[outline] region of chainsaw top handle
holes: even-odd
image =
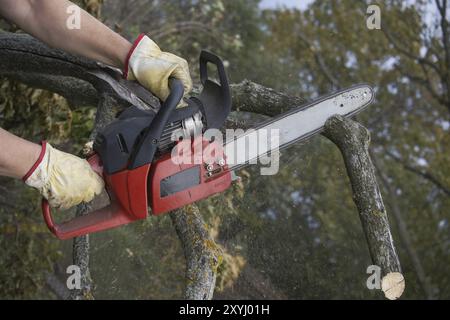
[[[153,160],[155,154],[158,147],[159,140],[166,125],[172,113],[183,97],[184,93],[184,87],[182,81],[171,77],[169,80],[170,93],[166,100],[162,104],[160,109],[152,121],[149,127],[144,130],[141,138],[137,140],[136,144],[130,156],[130,161],[128,167],[131,170],[149,163]]]
[[[203,90],[198,98],[201,109],[208,129],[220,129],[224,124],[231,110],[231,95],[228,78],[222,60],[216,55],[210,52],[203,50],[200,55],[200,78],[203,86]],[[208,73],[208,63],[213,64],[217,69],[219,84],[215,81],[210,80]]]
[[[207,67],[207,63],[213,63],[217,68],[220,84],[220,85],[224,87],[228,87],[228,80],[224,66],[222,60],[216,55],[206,50],[202,50],[200,56],[200,78],[202,85],[205,85],[206,81],[209,80]]]

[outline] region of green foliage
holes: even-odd
[[[0,299],[12,299],[55,298],[46,285],[46,278],[53,270],[54,263],[62,257],[61,242],[56,240],[48,231],[46,227],[42,222],[39,206],[35,192],[21,188],[21,192],[13,192],[19,189],[19,182],[8,180],[1,177],[0,184],[1,193],[0,198],[0,258],[0,277],[1,281],[0,294]]]

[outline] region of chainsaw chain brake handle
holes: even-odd
[[[152,161],[157,148],[159,138],[170,116],[182,98],[184,93],[182,81],[170,78],[169,83],[171,92],[149,126],[144,129],[131,154],[128,168],[114,174],[109,175],[103,172],[102,162],[97,153],[87,160],[95,172],[103,176],[110,199],[110,205],[85,215],[78,216],[68,221],[58,224],[54,222],[49,204],[46,199],[42,199],[42,208],[44,219],[49,229],[60,239],[67,239],[112,228],[121,225],[129,223],[135,220],[147,218],[148,214],[147,185],[147,179]]]

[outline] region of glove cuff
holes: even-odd
[[[44,140],[40,142],[42,146],[41,151],[38,158],[31,168],[30,169],[22,178],[23,182],[27,182],[26,181],[35,171],[41,163],[45,155],[47,147],[47,142]]]
[[[129,71],[129,61],[134,51],[140,42],[146,35],[143,33],[141,33],[134,42],[130,50],[127,55],[127,57],[125,61],[123,73],[123,77],[124,79],[128,79]]]

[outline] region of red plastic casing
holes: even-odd
[[[169,154],[165,155],[153,163],[131,170],[124,170],[111,175],[104,174],[100,158],[95,154],[88,159],[90,165],[105,181],[106,188],[110,197],[110,205],[60,224],[54,222],[48,202],[43,198],[42,203],[42,208],[44,219],[49,229],[60,239],[67,239],[113,228],[141,219],[145,219],[148,215],[149,199],[153,214],[158,215],[181,207],[205,198],[213,194],[226,190],[231,184],[231,174],[227,170],[226,161],[221,165],[213,163],[213,174],[209,176],[205,163],[214,162],[219,156],[224,162],[226,158],[222,151],[222,147],[202,139],[193,142],[188,141],[189,145],[185,144],[186,150],[191,150],[191,162],[179,163]],[[187,189],[162,198],[160,192],[161,180],[195,166],[199,166],[199,183]],[[200,144],[204,148],[194,148]],[[202,152],[208,149],[213,152]]]
[[[67,239],[112,228],[129,223],[133,221],[146,218],[148,214],[147,187],[147,178],[151,166],[150,164],[131,170],[124,170],[111,175],[104,175],[100,159],[96,153],[87,160],[95,172],[103,176],[108,193],[110,197],[110,205],[82,216],[78,216],[66,222],[59,224],[55,223],[51,214],[51,209],[46,199],[42,199],[42,209],[45,221],[49,229],[53,233],[60,239]]]
[[[226,160],[222,146],[217,144],[198,139],[191,144],[188,140],[189,145],[185,145],[186,149],[191,151],[190,155],[175,156],[170,154],[164,156],[153,164],[150,176],[151,192],[149,195],[153,215],[158,215],[179,208],[210,196],[214,194],[222,192],[229,188],[231,184],[231,176],[225,161],[221,167],[217,162],[218,159]],[[185,190],[174,193],[162,198],[160,188],[162,180],[175,174],[197,166],[199,167],[199,184],[190,187]],[[212,164],[212,171],[218,172],[208,177],[207,163]],[[198,148],[198,152],[194,144],[202,144],[202,148]],[[181,142],[176,147],[183,147]]]

